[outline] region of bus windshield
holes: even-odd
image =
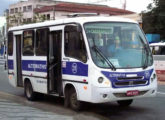
[[[144,36],[144,35],[138,25],[133,23],[129,23],[109,22],[95,22],[93,23],[86,23],[85,22],[84,27],[89,44],[92,58],[94,62],[98,67],[105,68],[123,68],[141,68],[149,66],[151,66],[153,63],[152,55],[147,42]],[[113,65],[110,66],[107,61]],[[97,50],[94,49],[97,48]],[[99,54],[102,53],[102,55]]]

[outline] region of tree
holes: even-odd
[[[161,35],[161,39],[165,39],[165,0],[153,0],[153,3],[149,4],[147,8],[148,8],[148,12],[143,12],[142,14],[143,24],[143,28],[145,33],[154,33],[159,34]],[[154,3],[154,8],[153,6]]]
[[[46,20],[46,16],[41,14],[41,15],[37,13],[36,13],[33,18],[33,23],[40,22],[44,22]]]

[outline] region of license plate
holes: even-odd
[[[126,95],[129,96],[135,96],[139,94],[139,91],[137,90],[133,90],[131,91],[127,91]]]

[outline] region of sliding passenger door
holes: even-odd
[[[48,91],[49,93],[53,93],[62,94],[62,70],[61,65],[62,49],[62,29],[59,29],[58,28],[54,29],[54,30],[50,32],[50,37],[48,46],[49,50],[48,55],[49,53],[48,58]]]

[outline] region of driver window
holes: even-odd
[[[23,55],[26,56],[33,56],[34,54],[34,31],[32,30],[27,30],[29,31],[24,31],[23,34]]]
[[[76,26],[69,25],[65,27],[65,54],[66,56],[75,58],[82,61],[82,62],[86,62],[87,60],[85,45],[83,37],[82,32],[80,32],[77,30],[77,26]]]

